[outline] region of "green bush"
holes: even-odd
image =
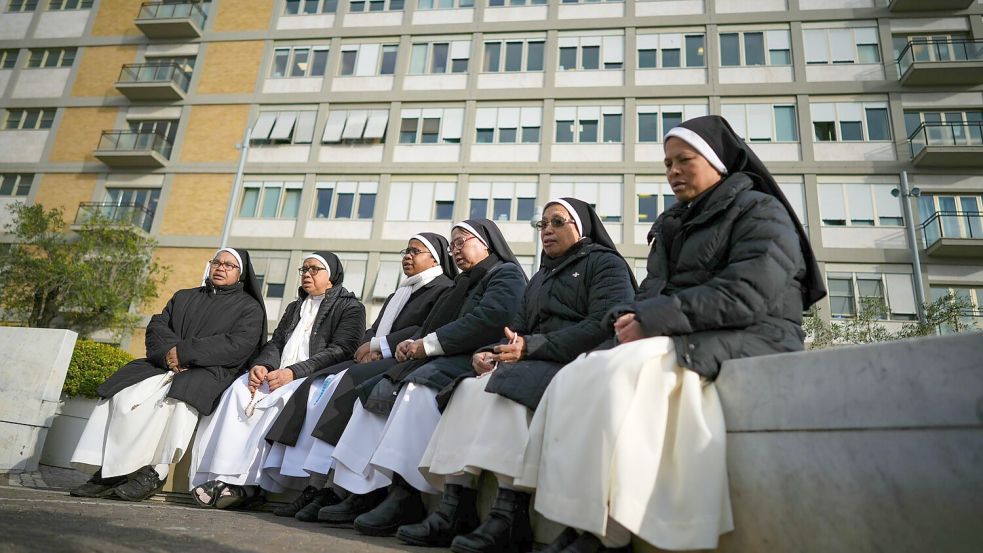
[[[91,398],[98,398],[97,389],[106,379],[118,369],[133,359],[130,354],[114,346],[80,338],[76,343],[63,388],[63,393],[69,396],[79,396]]]

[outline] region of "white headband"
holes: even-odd
[[[464,230],[471,234],[481,242],[485,247],[490,249],[489,246],[483,237],[471,226],[467,223],[462,221],[454,225],[452,229],[456,227]]]
[[[679,138],[697,150],[717,171],[723,175],[728,173],[727,169],[716,153],[702,137],[688,128],[678,126],[671,129],[665,136],[664,141],[671,137]]]
[[[579,215],[570,203],[560,198],[557,198],[549,201],[546,205],[547,207],[551,204],[558,204],[565,208],[571,215],[580,235],[584,236],[583,226]]]
[[[412,236],[411,235],[411,239],[415,239],[419,241],[425,245],[432,256],[440,267],[440,258],[438,255],[437,251],[431,243],[424,236],[417,234]]]
[[[315,253],[312,253],[305,256],[304,260],[310,259],[314,259],[320,262],[324,268],[327,272],[328,279],[330,280],[331,276],[331,272],[330,267],[326,260],[320,255]]]
[[[236,259],[239,264],[240,270],[240,280],[243,273],[243,264],[241,256],[235,249],[229,248],[222,248],[217,250],[213,256],[214,260],[221,252],[228,252]],[[207,262],[205,268],[202,280],[202,286],[204,286],[210,276],[210,262]]]

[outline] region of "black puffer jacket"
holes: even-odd
[[[715,379],[724,360],[803,349],[802,312],[802,284],[806,267],[796,230],[787,210],[775,197],[752,190],[752,182],[745,174],[731,174],[691,205],[677,204],[660,216],[653,226],[654,242],[648,260],[648,276],[642,283],[633,305],[620,311],[633,311],[647,336],[673,336],[679,364],[709,379]]]
[[[364,306],[353,293],[338,285],[328,290],[319,307],[310,336],[309,347],[310,355],[308,359],[294,364],[290,366],[295,378],[303,378],[316,371],[352,357],[364,332],[366,319]],[[289,304],[270,340],[263,348],[252,364],[265,366],[272,371],[279,368],[283,349],[300,320],[300,308],[307,295],[301,288],[300,298]]]

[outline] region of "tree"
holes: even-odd
[[[152,256],[157,242],[135,227],[97,216],[90,219],[75,233],[65,232],[62,209],[45,210],[43,206],[16,203],[9,206],[14,221],[4,228],[15,239],[15,243],[0,253],[0,306],[6,319],[22,322],[28,326],[44,328],[61,327],[75,330],[85,337],[97,330],[108,329],[118,336],[136,326],[141,318],[131,311],[131,305],[138,305],[156,298],[160,287],[166,279],[167,268],[160,265]]]

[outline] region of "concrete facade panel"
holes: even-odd
[[[884,68],[881,64],[831,64],[827,65],[807,65],[806,70],[807,80],[815,82],[856,81],[876,81],[885,79]]]
[[[180,160],[187,162],[234,162],[238,160],[239,153],[235,146],[241,141],[247,122],[250,107],[242,105],[215,105],[213,106],[195,106],[191,108],[182,151],[178,153]],[[172,159],[177,158],[172,154]]]
[[[305,228],[304,235],[307,238],[322,239],[350,239],[363,240],[367,239],[371,236],[372,226],[372,221],[345,221],[319,219],[308,221]]]
[[[349,146],[345,145],[337,146],[324,146],[320,148],[318,155],[318,161],[324,163],[349,163],[372,162],[382,162],[385,147],[381,144],[367,146],[363,145],[355,146]]]
[[[49,158],[50,162],[93,162],[97,160],[92,155],[99,143],[101,131],[113,129],[115,124],[118,110],[114,107],[87,107],[85,108],[65,108]]]
[[[715,9],[716,13],[738,13],[755,12],[778,11],[784,11],[787,7],[786,0],[756,0],[752,3],[745,0],[716,0],[715,5]],[[839,0],[831,0],[831,4]],[[871,0],[862,0],[866,2]]]
[[[402,145],[394,147],[393,162],[456,162],[460,159],[460,146],[456,144],[427,144],[425,145]]]
[[[537,144],[524,144],[520,145],[510,144],[477,144],[471,147],[471,162],[478,162],[533,163],[539,161],[540,146]]]
[[[816,161],[885,161],[896,160],[895,148],[893,143],[873,142],[850,142],[830,143],[814,143],[814,153]]]
[[[625,8],[623,3],[610,3],[606,4],[588,4],[560,5],[558,13],[559,19],[589,19],[612,18],[623,17]]]
[[[343,21],[343,25],[348,28],[363,27],[390,26],[398,26],[402,24],[403,18],[403,12],[399,11],[393,12],[365,13],[350,13],[346,14]]]
[[[100,0],[96,17],[92,27],[91,34],[95,36],[125,36],[142,35],[141,31],[134,25],[134,20],[139,13],[140,7],[144,0]]]
[[[387,75],[380,76],[348,77],[336,77],[332,79],[331,90],[335,92],[380,91],[388,91],[393,89],[394,77]]]
[[[263,93],[313,93],[320,92],[323,84],[323,78],[319,77],[311,77],[307,78],[271,78],[265,80],[262,88]]]
[[[44,148],[50,134],[49,130],[11,130],[9,131],[0,131],[0,162],[13,163],[35,163],[41,161]]]
[[[277,22],[277,30],[308,29],[324,29],[334,27],[335,14],[321,14],[318,15],[281,16]]]
[[[792,66],[764,66],[762,67],[721,67],[719,70],[719,82],[726,84],[750,84],[759,83],[792,82],[794,79],[794,71]]]
[[[870,248],[885,249],[889,248],[900,249],[908,248],[904,230],[900,227],[857,228],[835,227],[823,227],[821,231],[822,243],[825,248]]]
[[[11,98],[54,98],[61,97],[64,93],[67,82],[71,72],[71,68],[57,68],[53,69],[35,69],[21,71],[11,93]]]
[[[132,63],[136,60],[137,46],[112,46],[90,47],[81,49],[79,55],[81,64],[72,89],[72,95],[89,97],[98,96],[121,96],[115,87],[123,64]]]
[[[471,23],[474,19],[474,9],[439,9],[437,10],[420,10],[414,11],[412,19],[412,24],[417,25],[445,24],[466,24]]]
[[[705,69],[699,68],[687,68],[683,69],[648,69],[635,71],[635,84],[641,86],[681,85],[690,84],[705,84],[707,81],[707,74]]]
[[[478,89],[525,88],[540,88],[544,86],[544,73],[540,72],[529,72],[525,73],[487,73],[478,75]]]
[[[465,89],[468,78],[467,74],[454,74],[452,75],[409,75],[404,78],[403,87],[404,90],[454,90]]]
[[[704,13],[703,0],[665,0],[667,1],[649,2],[636,2],[635,7],[635,14],[640,17],[678,15],[683,15],[700,14]]]
[[[212,17],[214,17],[213,30],[220,32],[255,30],[264,30],[268,28],[270,23],[270,17],[273,11],[274,0],[237,0],[233,2],[220,2],[213,6]]]
[[[295,163],[306,162],[309,158],[311,146],[307,145],[280,145],[276,146],[260,147],[250,148],[247,159],[248,162],[267,163]]]
[[[240,41],[236,42],[209,43],[203,61],[197,90],[198,94],[217,94],[252,93],[256,86],[257,73],[262,58],[263,46],[262,41]]]
[[[44,205],[46,209],[61,208],[66,224],[70,224],[74,221],[80,203],[92,201],[98,175],[90,173],[49,173],[40,176],[40,180],[35,197],[35,203]]]
[[[528,21],[537,21],[546,20],[548,13],[548,6],[540,6],[490,7],[484,8],[483,17],[484,22],[505,22]]]
[[[224,208],[227,204],[234,179],[233,174],[178,174],[173,177],[166,207],[160,213],[161,219],[160,235],[199,236],[220,236],[224,220]]]
[[[247,237],[273,237],[286,238],[294,236],[297,221],[293,219],[238,219],[233,221],[230,233],[232,236]]]
[[[2,97],[5,93],[7,86],[10,81],[13,71],[9,70],[0,70],[0,97]]]
[[[33,38],[56,38],[79,37],[83,35],[84,31],[92,10],[71,10],[67,11],[51,11],[43,13],[33,34]]]
[[[4,13],[0,20],[0,40],[12,40],[24,38],[26,36],[29,25],[34,13]]]

